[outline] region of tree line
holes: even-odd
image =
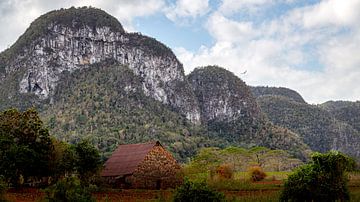
[[[48,130],[44,125],[35,109],[31,109],[21,112],[16,109],[10,109],[0,113],[0,175],[5,183],[11,186],[16,187],[24,185],[34,186],[47,185],[57,181],[57,180],[66,176],[77,175],[83,183],[88,183],[100,168],[102,163],[99,152],[93,145],[86,141],[81,141],[72,145],[62,141],[57,140],[50,135]]]

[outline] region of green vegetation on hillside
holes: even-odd
[[[187,77],[194,91],[200,106],[202,122],[212,134],[216,137],[224,139],[230,142],[234,145],[250,146],[264,146],[273,149],[286,149],[299,158],[306,160],[309,149],[298,135],[291,131],[275,125],[267,121],[260,109],[248,86],[239,78],[232,73],[218,66],[206,66],[208,67],[197,68],[190,74]]]
[[[205,131],[200,127],[196,127],[189,123],[186,118],[173,111],[168,107],[157,101],[149,97],[145,96],[142,89],[141,78],[136,76],[128,67],[119,65],[113,61],[108,61],[108,63],[97,64],[85,69],[77,70],[70,74],[64,74],[59,83],[54,96],[54,103],[44,108],[42,115],[51,131],[57,138],[71,142],[77,142],[81,139],[86,138],[99,148],[102,153],[107,157],[120,144],[144,142],[158,140],[169,148],[175,154],[178,159],[183,159],[194,154],[198,147],[217,144],[218,145],[225,144],[224,141],[204,137]]]
[[[291,89],[280,87],[256,86],[257,87],[250,87],[251,89],[252,94],[256,97],[267,96],[282,96],[294,101],[302,103],[306,103],[305,101],[299,93]]]
[[[281,96],[264,96],[258,98],[258,102],[262,110],[274,124],[287,128],[299,134],[305,143],[310,146],[311,149],[315,151],[326,152],[332,149],[337,149],[350,155],[359,158],[358,153],[358,149],[360,146],[360,137],[359,132],[355,130],[349,125],[336,119],[331,113],[314,105],[308,105],[310,104],[296,102]]]
[[[329,101],[318,106],[328,111],[337,119],[341,121],[345,122],[350,125],[355,129],[360,132],[360,101],[355,102],[343,101]]]
[[[140,33],[129,33],[126,35],[129,39],[128,43],[130,44],[128,45],[133,45],[134,47],[138,47],[139,49],[149,53],[150,55],[159,56],[165,58],[170,57],[170,58],[174,57],[174,55],[170,48],[158,41],[154,38],[147,36],[143,35]]]

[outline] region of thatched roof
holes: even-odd
[[[133,173],[138,166],[144,159],[147,154],[151,151],[153,147],[157,145],[162,145],[157,141],[150,142],[137,144],[119,145],[117,149],[113,153],[111,157],[105,162],[105,167],[100,175],[104,177],[121,176]]]

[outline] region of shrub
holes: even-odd
[[[7,186],[5,182],[4,181],[0,175],[0,202],[4,202],[7,201],[6,198],[5,194],[6,195]]]
[[[253,166],[249,168],[249,174],[251,178],[251,180],[255,182],[263,180],[267,175],[266,174],[260,166]]]
[[[231,179],[233,176],[233,170],[231,166],[227,164],[225,164],[218,166],[216,169],[216,175],[221,179]]]
[[[345,171],[353,169],[354,161],[348,157],[336,151],[331,151],[324,154],[316,153],[312,155],[312,162],[297,169],[287,180],[284,185],[284,189],[281,195],[280,201],[338,201],[336,200],[344,201],[348,201],[350,198],[347,186],[347,178],[345,174]]]
[[[214,202],[218,202],[225,201],[225,197],[224,194],[213,190],[209,188],[205,182],[197,183],[191,182],[187,179],[185,179],[184,184],[177,188],[175,193],[174,196],[174,202],[182,202],[189,201],[196,202],[201,201]]]
[[[82,202],[92,202],[96,200],[92,197],[92,196],[89,188],[87,187],[82,186],[80,182],[77,178],[73,177],[69,177],[61,180],[51,187],[45,190],[46,194],[46,201],[53,202],[73,201]]]

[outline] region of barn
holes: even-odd
[[[169,152],[161,145],[159,141],[154,141],[145,143],[137,144],[120,145],[113,153],[110,158],[106,161],[105,166],[101,174],[102,177],[106,179],[106,181],[120,188],[132,188],[155,189],[161,189],[172,188],[181,183],[182,179],[180,175],[180,170],[181,168],[170,152]]]

